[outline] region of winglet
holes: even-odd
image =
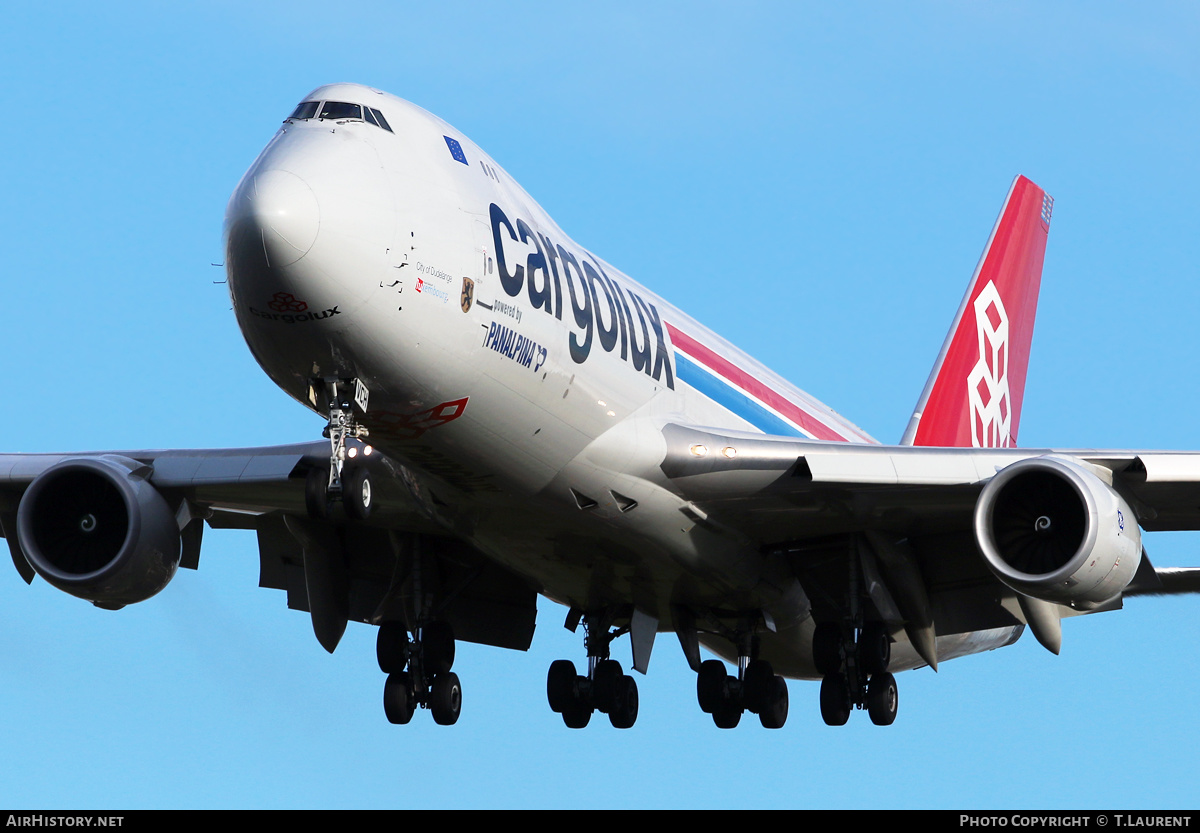
[[[1019,175],[1014,181],[955,318],[905,432],[900,445],[955,447],[1010,447],[1016,444],[1045,249],[1054,200],[1027,178]]]

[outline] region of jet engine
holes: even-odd
[[[1082,609],[1090,609],[1114,597],[1128,585],[1138,568],[1142,553],[1140,530],[1134,514],[1124,499],[1080,462],[1054,455],[1022,460],[1003,469],[988,483],[977,500],[974,522],[977,543],[990,568],[1003,583],[1021,594]]]
[[[18,505],[17,532],[19,544],[32,568],[53,586],[104,608],[114,609],[150,598],[166,586],[180,564],[181,540],[177,520],[162,495],[140,474],[146,468],[135,460],[114,456],[67,459],[46,470],[31,483]]]

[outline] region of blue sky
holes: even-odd
[[[228,194],[285,115],[315,85],[344,80],[377,85],[439,114],[487,150],[579,241],[886,441],[898,440],[1013,175],[1025,173],[1056,198],[1020,438],[1024,446],[1197,448],[1198,154],[1200,12],[1192,5],[1059,2],[769,3],[611,3],[592,13],[560,3],[182,3],[32,4],[6,9],[0,73],[9,91],[0,160],[7,451],[254,445],[317,438],[321,424],[270,384],[244,347],[222,285],[221,223]],[[657,643],[635,729],[567,731],[544,702],[545,671],[552,660],[584,653],[555,605],[542,604],[533,650],[523,654],[462,645],[456,665],[466,696],[460,724],[442,729],[422,714],[405,728],[384,721],[372,628],[354,625],[331,657],[279,591],[258,590],[253,535],[207,530],[200,571],[185,571],[157,598],[112,614],[0,568],[0,806],[85,807],[1189,807],[1197,804],[1195,712],[1200,703],[1199,599],[1131,600],[1125,610],[1066,622],[1062,657],[1051,657],[1028,635],[1012,648],[901,675],[898,723],[878,729],[859,712],[840,730],[822,725],[815,683],[793,683],[786,729],[718,731],[694,703],[694,678],[669,635]],[[1156,565],[1200,565],[1195,534],[1154,534],[1145,543]]]

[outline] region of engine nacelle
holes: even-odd
[[[54,587],[103,607],[113,609],[150,598],[165,587],[180,566],[181,540],[177,520],[162,495],[137,472],[145,467],[127,458],[112,456],[67,459],[46,470],[31,483],[18,505],[17,532],[19,544],[32,568]]]
[[[1082,464],[1069,458],[1046,456],[1022,460],[1003,469],[986,485],[977,502],[974,521],[977,542],[990,568],[1004,584],[1023,594],[1085,610],[1111,599],[1128,585],[1139,567],[1142,552],[1140,532],[1135,515],[1123,498]]]

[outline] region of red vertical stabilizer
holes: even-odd
[[[1009,447],[1016,443],[1045,250],[1053,201],[1044,191],[1024,176],[1016,177],[971,282],[900,444],[905,445],[956,447]]]

